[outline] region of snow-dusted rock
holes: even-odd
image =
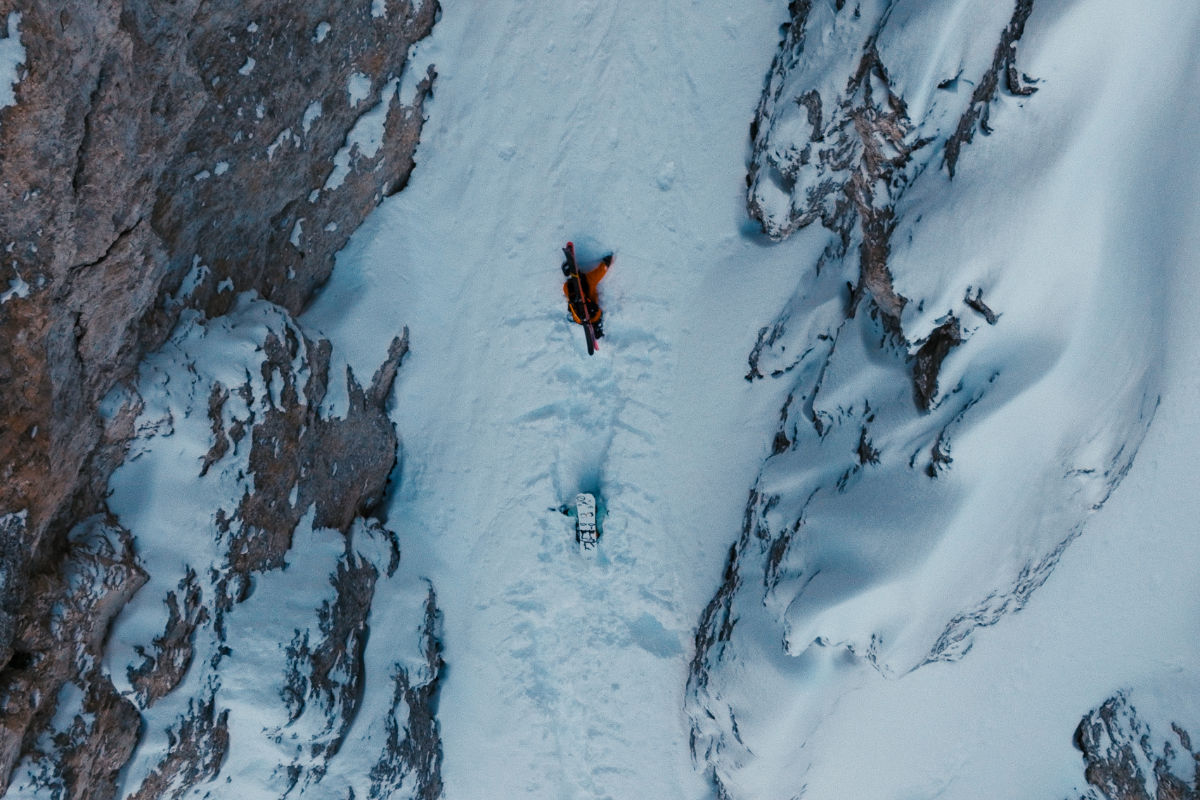
[[[368,515],[380,500],[397,459],[398,441],[386,411],[393,381],[407,350],[407,337],[398,336],[366,389],[348,369],[342,391],[329,391],[330,345],[307,338],[283,308],[246,296],[225,316],[211,321],[191,311],[166,345],[146,360],[137,389],[141,409],[128,461],[114,476],[111,503],[130,567],[145,585],[131,603],[106,602],[102,631],[88,639],[89,670],[76,693],[60,696],[52,728],[14,774],[14,786],[35,796],[55,785],[76,793],[102,773],[73,771],[63,749],[67,741],[79,741],[78,758],[97,760],[96,742],[63,738],[91,713],[90,694],[106,687],[115,708],[138,722],[125,748],[107,745],[113,774],[126,763],[121,783],[93,796],[186,797],[211,780],[223,780],[234,792],[323,796],[343,786],[363,797],[416,796],[437,784],[440,745],[432,708],[441,666],[436,602],[428,584],[396,574],[401,562],[396,536]],[[381,619],[374,612],[376,596],[385,586],[390,608]],[[66,657],[75,650],[46,647],[47,658]],[[375,693],[390,698],[364,709],[364,698]]]
[[[1118,692],[1082,719],[1075,733],[1075,742],[1084,757],[1086,781],[1093,787],[1085,796],[1086,800],[1194,800],[1200,796],[1200,757],[1190,735],[1199,719],[1196,686],[1186,683]]]
[[[112,518],[97,514],[74,528],[69,536],[67,550],[59,572],[39,578],[26,588],[26,613],[15,638],[21,645],[10,660],[0,706],[8,737],[0,750],[0,764],[6,777],[22,754],[21,741],[10,732],[32,729],[40,731],[36,739],[24,744],[29,757],[28,789],[50,796],[68,796],[99,799],[113,796],[118,773],[136,746],[142,723],[133,701],[117,692],[101,664],[108,628],[121,609],[149,578],[135,558],[132,536]]]

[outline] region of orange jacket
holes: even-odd
[[[589,322],[596,323],[602,318],[602,312],[597,302],[596,288],[598,284],[605,276],[609,267],[608,263],[603,261],[588,273],[580,273],[583,295],[588,308]],[[575,322],[582,323],[581,319],[575,308],[571,307],[569,285],[572,278],[563,283],[563,293],[568,299],[568,307]]]

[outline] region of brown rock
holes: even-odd
[[[63,783],[71,800],[106,800],[115,796],[117,776],[135,748],[142,728],[142,722],[136,707],[128,700],[119,695],[110,681],[97,671],[87,677],[88,691],[82,706],[82,713],[75,717],[69,731],[54,738],[61,757],[61,771]]]
[[[365,392],[349,369],[345,377],[351,406],[343,418],[328,418],[319,412],[325,396],[330,349],[328,341],[304,343],[311,375],[300,393],[291,365],[301,350],[298,339],[269,335],[264,347],[267,357],[262,366],[264,383],[270,385],[273,379],[281,385],[279,405],[266,396],[267,408],[252,429],[249,463],[254,479],[254,491],[245,493],[234,517],[242,522],[231,546],[230,563],[235,572],[242,574],[281,567],[298,522],[310,506],[315,506],[314,526],[347,531],[356,517],[372,510],[382,499],[388,477],[396,461],[398,440],[385,407],[397,369],[408,350],[407,330],[392,341],[386,361],[377,371],[370,388]]]
[[[182,717],[172,732],[170,749],[151,773],[133,794],[129,795],[129,800],[159,800],[182,797],[195,784],[211,779],[218,773],[228,750],[229,743],[228,724],[228,709],[218,713],[211,697],[203,702],[189,701],[188,713]]]
[[[36,743],[27,731],[49,724],[55,713],[61,686],[71,681],[85,694],[81,711],[65,731],[54,731],[51,738],[72,755],[58,766],[61,753],[30,752],[36,761],[53,762],[57,767],[49,770],[73,797],[101,797],[98,788],[110,783],[131,751],[137,736],[137,713],[130,703],[116,695],[107,677],[98,668],[109,623],[147,578],[136,562],[128,533],[109,519],[97,517],[80,524],[71,534],[66,558],[58,572],[38,575],[26,593],[27,601],[16,616],[18,627],[13,640],[15,655],[0,677],[0,795],[7,789],[8,777],[19,757]]]
[[[441,676],[445,665],[441,655],[441,615],[434,590],[430,587],[426,602],[424,623],[421,634],[424,663],[421,670],[412,672],[396,666],[391,712],[386,719],[386,738],[382,754],[370,771],[370,800],[382,800],[389,797],[404,784],[406,778],[413,777],[414,789],[412,796],[421,800],[435,800],[442,795],[441,767],[442,755],[440,732],[435,713]],[[403,730],[396,720],[407,718],[407,722]]]
[[[1141,717],[1125,692],[1119,692],[1084,717],[1075,731],[1074,740],[1085,761],[1084,777],[1094,789],[1085,797],[1109,800],[1200,800],[1200,755],[1193,751],[1189,734],[1175,721],[1169,721],[1170,734],[1152,729],[1151,721]],[[1172,771],[1172,762],[1178,754],[1183,757],[1177,760],[1190,766],[1182,777]]]
[[[963,342],[963,338],[958,318],[954,314],[950,314],[947,319],[934,329],[916,353],[913,364],[913,379],[915,400],[918,407],[923,411],[930,410],[938,390],[938,378],[943,361],[952,349]]]
[[[149,655],[138,649],[145,661],[138,667],[129,671],[129,680],[138,692],[138,699],[143,707],[148,707],[172,690],[180,683],[193,659],[193,636],[197,627],[209,619],[207,608],[201,603],[201,590],[194,571],[189,569],[185,578],[178,586],[179,594],[172,592],[167,595],[168,619],[164,633],[153,641],[154,655]]]

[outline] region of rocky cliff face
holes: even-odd
[[[250,378],[210,383],[206,401],[214,438],[202,466],[207,472],[234,451],[247,457],[258,488],[220,518],[230,538],[229,570],[214,583],[193,570],[162,601],[172,610],[167,625],[150,643],[127,692],[117,693],[100,663],[109,623],[146,578],[141,531],[128,531],[105,507],[108,479],[132,437],[165,433],[160,418],[147,430],[142,399],[128,388],[142,355],[160,346],[186,312],[191,330],[231,311],[240,292],[254,291],[286,313],[298,313],[329,274],[335,254],[372,207],[405,185],[434,72],[408,63],[410,46],[429,32],[439,12],[436,2],[310,3],[101,2],[91,3],[0,2],[0,16],[21,49],[11,105],[0,108],[0,341],[0,524],[4,529],[0,623],[0,785],[23,756],[33,757],[40,786],[58,786],[71,797],[107,797],[137,740],[139,711],[173,691],[196,659],[190,640],[247,594],[251,573],[280,567],[303,510],[315,507],[316,524],[347,533],[381,496],[395,457],[395,436],[382,410],[403,351],[402,339],[366,389],[353,380],[349,411],[337,422],[318,412],[330,352],[285,322],[260,341],[262,375],[287,383],[294,358],[312,363],[305,386],[290,384],[268,402],[249,394]],[[210,697],[195,699],[171,753],[202,750],[209,755],[157,773],[175,789],[215,773],[226,723]],[[353,463],[333,464],[333,448],[361,454]],[[230,418],[231,396],[239,398],[247,417]],[[52,751],[73,755],[56,766]]]

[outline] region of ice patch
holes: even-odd
[[[302,218],[296,220],[289,239],[290,244],[297,249],[301,249],[300,245],[300,241],[302,234],[302,226],[304,219]]]
[[[319,43],[323,42],[331,30],[331,25],[327,22],[323,21],[317,25],[314,33],[313,40],[314,42]]]
[[[11,12],[7,18],[7,36],[0,40],[0,108],[16,104],[15,87],[20,80],[18,68],[25,63],[26,52],[20,41],[19,24],[23,15],[18,12]]]
[[[256,60],[251,57],[247,57],[246,61],[242,67],[237,71],[244,76],[248,76],[254,69],[256,65]]]
[[[387,10],[386,5],[387,5],[386,0],[372,0],[371,7],[371,16],[374,18],[379,18],[386,17]]]
[[[219,161],[215,166],[213,171],[215,175],[219,176],[225,174],[228,170],[230,166],[228,162],[224,161]]]
[[[194,255],[192,263],[192,267],[182,281],[175,295],[175,299],[181,301],[191,296],[196,289],[200,284],[210,273],[208,267],[202,264],[199,255]]]
[[[349,78],[347,84],[347,91],[349,95],[349,102],[352,107],[356,106],[370,96],[371,84],[370,78],[366,75],[359,72],[354,72]]]

